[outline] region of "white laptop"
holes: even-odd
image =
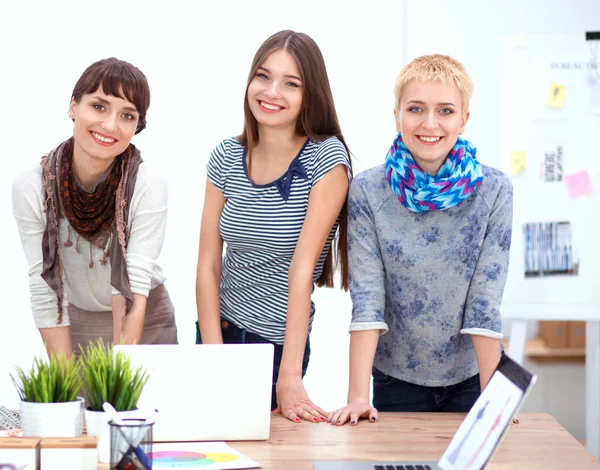
[[[272,344],[228,344],[224,345],[115,345],[113,351],[125,351],[131,358],[132,364],[144,366],[150,373],[149,381],[143,390],[138,405],[139,410],[158,410],[153,430],[153,441],[259,440],[269,439],[270,427],[273,360],[274,349]]]
[[[439,462],[391,462],[345,461],[315,462],[315,470],[460,470],[467,469],[478,470],[484,468],[490,460],[501,441],[514,417],[527,397],[536,380],[536,376],[530,373],[504,354],[497,368],[488,384],[460,426]]]

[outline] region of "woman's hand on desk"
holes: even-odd
[[[308,421],[317,423],[325,420],[328,413],[319,407],[312,403],[307,394],[303,385],[301,377],[287,377],[280,374],[276,386],[276,390],[278,405],[276,412],[281,414],[288,419],[295,422],[300,422],[302,418]]]
[[[371,406],[368,400],[357,400],[350,402],[343,408],[341,408],[329,414],[326,421],[335,425],[344,425],[349,419],[351,425],[356,425],[360,418],[368,419],[371,422],[376,422],[378,417],[378,413],[377,409]]]

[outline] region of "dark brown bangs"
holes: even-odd
[[[133,103],[139,114],[139,120],[136,134],[142,131],[146,126],[146,113],[150,103],[150,92],[146,77],[142,72],[130,63],[114,58],[109,58],[97,62],[89,66],[84,72],[75,86],[72,96],[78,103],[83,95],[93,93],[101,87],[105,94],[121,98]]]

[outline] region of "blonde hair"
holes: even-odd
[[[422,82],[433,81],[440,81],[446,83],[453,83],[458,89],[462,101],[463,113],[468,111],[473,89],[473,83],[464,66],[458,61],[449,56],[440,54],[419,56],[404,67],[397,77],[394,90],[395,96],[395,110],[399,109],[400,101],[404,88],[410,81],[414,80]]]

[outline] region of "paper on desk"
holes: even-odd
[[[565,175],[564,180],[567,186],[568,194],[571,199],[582,196],[590,194],[593,192],[590,176],[587,170],[583,170],[569,175]]]
[[[0,406],[0,430],[10,430],[20,428],[20,416],[19,412],[14,411],[10,410],[3,406]]]
[[[223,442],[191,442],[186,443],[153,443],[152,450],[153,469],[157,470],[181,468],[192,469],[196,468],[206,470],[228,470],[254,468],[259,468],[261,466],[244,455],[236,451]]]

